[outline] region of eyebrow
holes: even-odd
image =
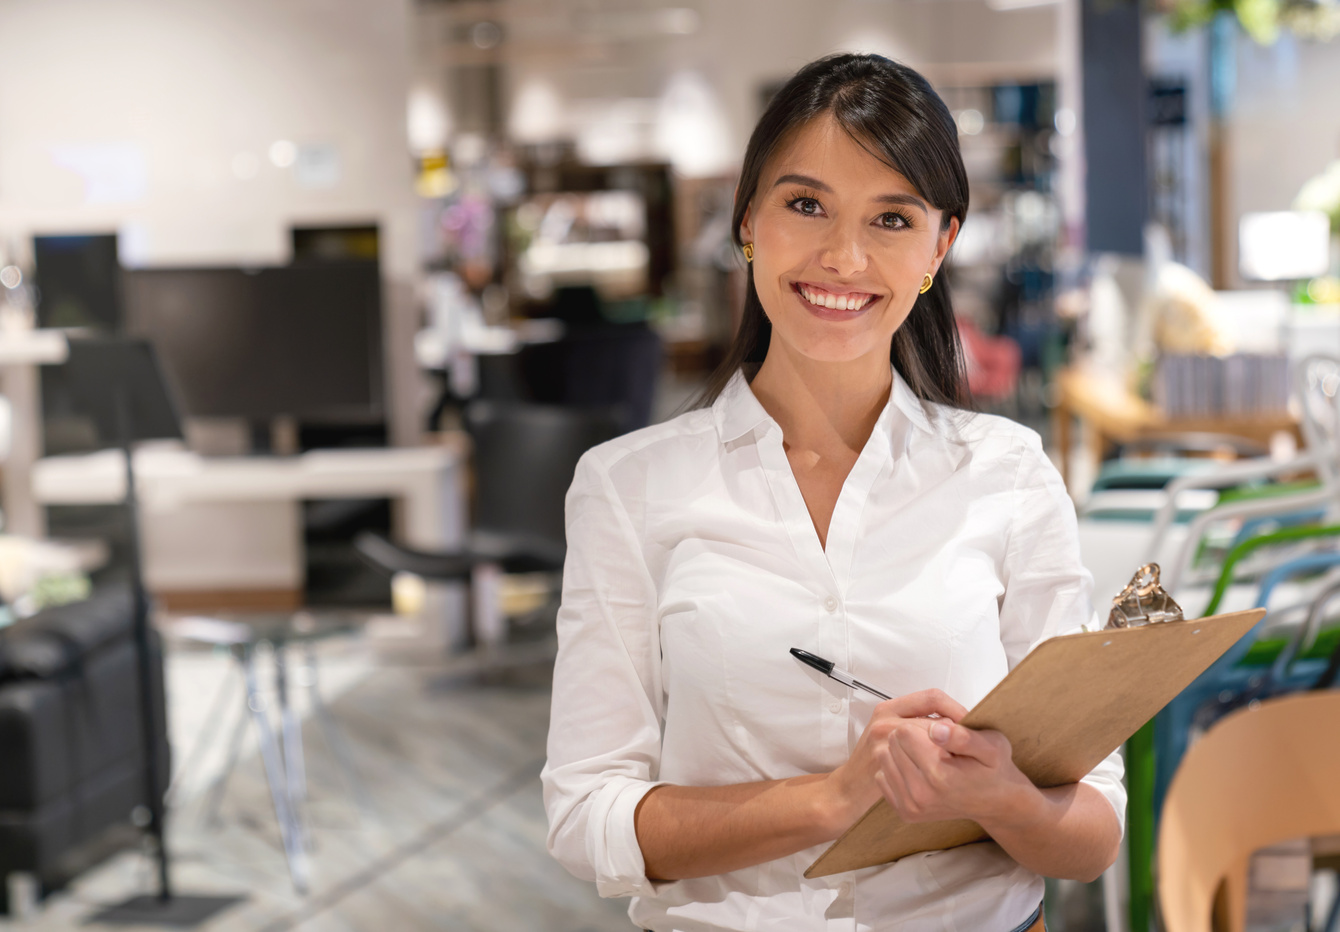
[[[915,207],[928,216],[928,208],[924,201],[914,195],[894,193],[876,196],[874,200],[880,203],[903,205]],[[816,178],[799,174],[787,174],[778,178],[774,183],[773,187],[788,183],[800,184],[826,192],[832,193],[832,188]]]

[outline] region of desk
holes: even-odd
[[[183,450],[146,445],[134,454],[140,499],[145,579],[149,589],[169,610],[250,609],[287,609],[300,605],[303,580],[301,504],[304,499],[353,498],[392,498],[399,535],[411,546],[431,550],[460,545],[466,529],[465,480],[468,444],[463,435],[449,435],[443,444],[431,447],[316,451],[292,457],[205,457]],[[125,488],[123,463],[117,450],[40,459],[32,469],[32,496],[41,505],[113,504],[123,500]]]
[[[1072,367],[1061,370],[1056,374],[1057,403],[1053,411],[1053,442],[1059,447],[1061,476],[1070,485],[1069,464],[1072,445],[1072,419],[1077,418],[1091,426],[1095,457],[1101,461],[1111,443],[1124,443],[1179,432],[1204,432],[1233,435],[1255,440],[1268,448],[1272,436],[1282,430],[1299,437],[1298,425],[1295,419],[1286,413],[1256,416],[1215,416],[1171,419],[1119,383]]]

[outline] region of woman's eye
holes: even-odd
[[[796,198],[792,203],[792,207],[800,213],[808,215],[816,215],[821,209],[819,203],[814,198]]]
[[[908,226],[907,220],[901,215],[896,213],[888,212],[880,216],[879,223],[883,228],[895,229]]]

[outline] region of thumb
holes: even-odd
[[[941,721],[930,725],[929,734],[932,742],[952,754],[980,759],[991,755],[989,744],[981,735],[971,729],[955,724]]]

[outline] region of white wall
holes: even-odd
[[[1237,60],[1237,82],[1230,136],[1233,212],[1288,210],[1303,184],[1340,156],[1340,41],[1325,43],[1298,40],[1286,32],[1274,46],[1265,49],[1244,36],[1239,41]]]
[[[0,0],[0,252],[23,261],[31,234],[121,230],[123,250],[133,262],[145,264],[278,263],[289,259],[288,229],[292,225],[372,221],[380,223],[388,291],[387,330],[394,432],[402,441],[415,435],[415,373],[407,355],[415,310],[407,292],[415,270],[415,207],[404,123],[409,76],[412,0]],[[271,164],[267,150],[279,139],[336,153],[339,177],[306,187],[300,172]]]

